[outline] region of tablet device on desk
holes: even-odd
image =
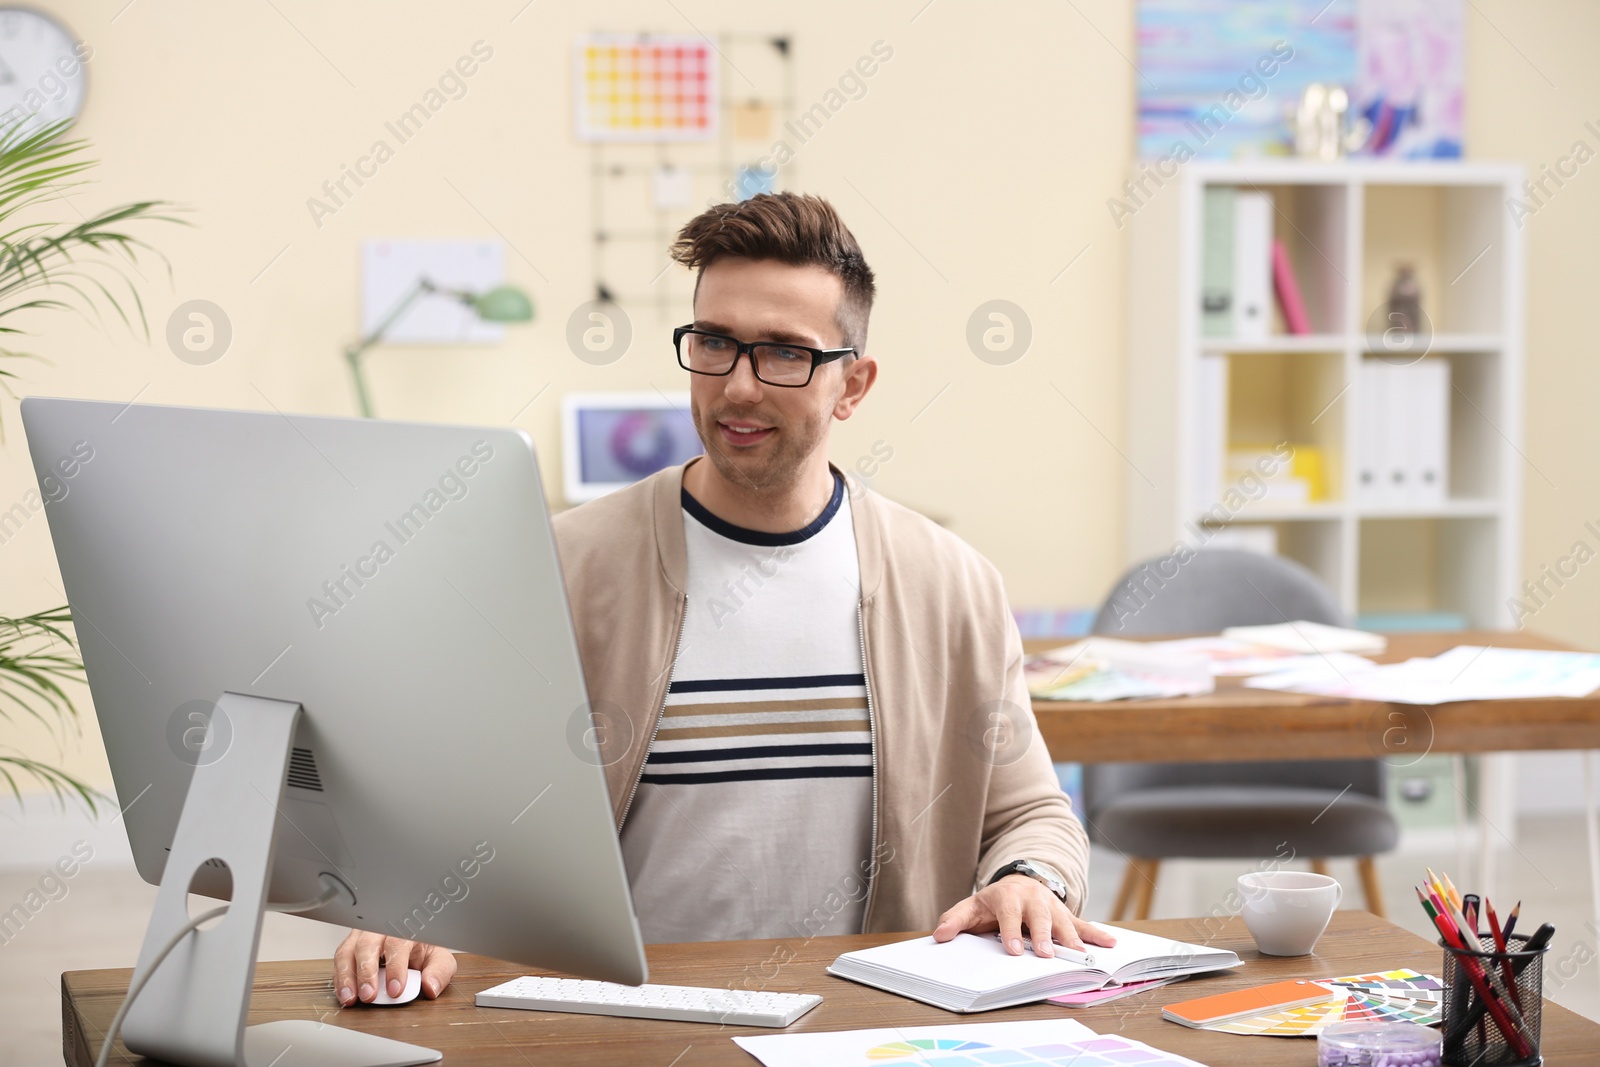
[[[515,430],[28,397],[21,412],[34,465],[66,488],[48,495],[47,515],[133,855],[142,877],[161,886],[138,970],[152,975],[123,1028],[128,1047],[174,1063],[215,1062],[261,1040],[258,1026],[243,1030],[263,906],[316,901],[307,917],[608,981],[639,984],[648,973],[617,838],[537,464],[528,435]],[[188,932],[187,891],[230,900],[232,912],[212,927]],[[271,1031],[302,1054],[327,1030],[307,1020],[304,1035]],[[178,950],[154,964],[169,937]]]

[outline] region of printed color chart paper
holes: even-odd
[[[1200,1067],[1196,1062],[1120,1036],[1098,1034],[1072,1019],[1027,1022],[896,1028],[732,1038],[741,1047],[767,1067],[1003,1067]]]
[[[659,142],[708,140],[717,136],[719,110],[718,57],[711,40],[696,35],[649,36],[614,34],[581,35],[576,41],[574,60],[574,107],[576,136],[583,141]]]

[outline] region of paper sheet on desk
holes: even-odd
[[[1250,676],[1314,666],[1322,661],[1323,653],[1297,653],[1287,649],[1219,636],[1200,636],[1147,643],[1150,648],[1203,656],[1209,663],[1211,673],[1216,677]],[[1365,666],[1373,665],[1370,661],[1357,657],[1351,659]],[[1342,656],[1350,653],[1335,653]]]
[[[986,1067],[998,1063],[1026,1067],[1079,1063],[1137,1063],[1144,1067],[1204,1067],[1196,1062],[1117,1035],[1098,1035],[1082,1023],[1066,1018],[1040,1021],[885,1028],[849,1031],[781,1034],[731,1038],[766,1067],[886,1067],[932,1063],[957,1067]]]
[[[1282,672],[1246,680],[1245,686],[1394,703],[1433,705],[1453,701],[1586,696],[1600,688],[1600,654],[1497,648],[1489,646],[1459,646],[1437,657],[1412,659],[1398,664],[1361,667],[1328,655],[1325,662],[1296,671]]]
[[[1205,694],[1215,690],[1208,659],[1193,652],[1163,649],[1143,643],[1094,636],[1069,646],[1038,653],[1027,661],[1032,696],[1039,699],[1087,701],[1098,702],[1132,698],[1169,697]],[[1060,671],[1063,684],[1050,684],[1049,677],[1051,671]],[[1086,673],[1079,668],[1090,663],[1095,669]]]

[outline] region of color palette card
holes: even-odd
[[[1326,984],[1336,985],[1354,990],[1361,990],[1393,996],[1424,1000],[1443,1001],[1444,984],[1439,977],[1425,974],[1409,969],[1397,969],[1391,971],[1327,980]]]
[[[1343,1001],[1343,991],[1304,978],[1231,991],[1169,1005],[1163,1009],[1163,1018],[1191,1027],[1208,1028],[1230,1020],[1257,1017],[1326,1002],[1331,1004]]]
[[[1062,1020],[898,1028],[735,1037],[731,1039],[767,1067],[998,1067],[1202,1067],[1197,1062],[1118,1035],[1098,1035],[1075,1020]]]
[[[1406,1021],[1431,1026],[1441,1022],[1443,984],[1437,977],[1406,969],[1324,980],[1319,983],[1345,993],[1344,998],[1266,1012],[1217,1022],[1204,1028],[1221,1032],[1258,1036],[1304,1037],[1315,1036],[1328,1026],[1345,1021]]]
[[[1212,1031],[1244,1035],[1293,1037],[1314,1036],[1327,1026],[1343,1020],[1344,999],[1339,999],[1224,1021],[1203,1028]]]

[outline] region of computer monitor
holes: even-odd
[[[318,1035],[244,1033],[262,905],[313,899],[328,885],[341,894],[306,916],[610,981],[639,984],[647,975],[535,456],[527,434],[512,430],[28,397],[21,413],[35,470],[52,478],[47,515],[134,859],[143,878],[161,885],[140,968],[187,919],[186,890],[234,901],[218,925],[190,934],[154,973],[123,1026],[128,1047],[175,1063],[271,1061],[269,1038],[308,1051]],[[426,1062],[356,1057],[347,1062]]]
[[[589,501],[624,487],[670,466],[681,464],[703,452],[702,442],[693,424],[688,393],[617,393],[573,393],[563,397],[563,453],[564,495],[572,505]]]

